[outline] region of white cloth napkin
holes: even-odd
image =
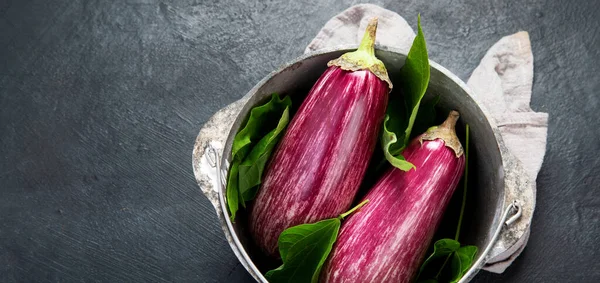
[[[495,119],[507,148],[521,161],[528,172],[534,184],[545,154],[548,113],[533,112],[529,105],[532,92],[533,72],[533,58],[528,33],[523,31],[504,37],[492,46],[472,74],[467,84]],[[379,20],[376,44],[392,47],[408,52],[416,34],[404,19],[396,13],[372,4],[359,4],[351,7],[329,20],[306,48],[305,53],[311,52],[326,48],[359,43],[369,19],[376,16]],[[498,262],[486,265],[483,269],[501,274],[523,250],[529,237],[529,231],[527,231],[505,258]]]

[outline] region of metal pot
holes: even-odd
[[[426,96],[440,95],[439,107],[443,109],[457,109],[461,114],[461,124],[468,123],[471,129],[472,144],[471,173],[475,178],[470,181],[470,207],[472,217],[468,219],[463,227],[464,242],[478,246],[479,250],[474,264],[460,282],[468,282],[486,264],[502,261],[510,256],[516,243],[522,240],[524,234],[529,228],[535,204],[532,185],[528,176],[517,159],[508,152],[492,117],[487,110],[483,108],[476,97],[459,78],[446,69],[430,60],[431,74],[429,86]],[[263,259],[256,252],[250,239],[245,233],[244,221],[238,221],[234,224],[229,219],[225,197],[225,181],[231,155],[232,141],[252,107],[265,100],[274,92],[293,95],[299,92],[306,92],[324,71],[328,61],[356,48],[356,47],[322,51],[302,56],[265,77],[241,99],[220,110],[203,126],[196,140],[193,152],[193,166],[196,179],[202,191],[214,206],[226,237],[233,251],[247,271],[259,282],[267,282],[258,267]],[[376,56],[384,62],[393,81],[404,62],[407,56],[396,49],[377,47]]]

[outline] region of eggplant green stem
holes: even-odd
[[[449,114],[447,119],[439,126],[428,129],[426,133],[421,136],[420,141],[422,144],[423,140],[429,140],[442,139],[447,147],[453,149],[457,158],[463,154],[463,148],[456,134],[455,130],[455,126],[460,116],[458,111],[452,110]]]
[[[465,141],[466,145],[465,146],[465,167],[464,174],[462,203],[458,222],[455,236],[455,240],[458,241],[460,234],[461,227],[465,209],[466,205],[467,191],[468,176],[469,160],[469,139],[470,139],[469,135],[470,129],[468,124],[466,124],[465,133],[466,134]]]
[[[384,64],[375,55],[375,47],[376,35],[378,20],[377,18],[372,18],[369,22],[359,47],[356,51],[346,53],[338,58],[328,62],[328,67],[337,66],[343,70],[350,71],[368,70],[378,77],[380,79],[388,84],[390,91],[393,87]]]
[[[368,199],[363,201],[348,211],[344,213],[339,216],[340,219],[343,219],[354,212],[362,207],[370,201]]]
[[[372,18],[369,22],[362,39],[358,49],[357,52],[362,52],[366,53],[369,57],[375,57],[375,50],[374,50],[378,20],[377,18]]]

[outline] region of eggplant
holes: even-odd
[[[283,230],[292,226],[319,221],[323,219],[336,217],[350,207],[355,197],[377,143],[378,133],[384,118],[389,94],[392,88],[385,66],[374,56],[374,47],[377,24],[377,19],[373,19],[369,23],[362,41],[357,51],[347,53],[336,59],[328,62],[328,67],[309,92],[292,120],[269,162],[256,198],[251,207],[248,221],[250,234],[258,246],[267,254],[275,258],[279,257],[278,250],[278,238]]]
[[[369,204],[348,218],[342,225],[339,236],[321,274],[321,282],[409,282],[414,278],[454,191],[464,171],[465,161],[462,147],[455,133],[455,125],[459,117],[459,112],[451,111],[446,121],[440,126],[431,128],[425,133],[413,139],[402,155],[417,168],[407,172],[394,168],[387,171],[364,198],[369,200]]]

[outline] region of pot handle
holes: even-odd
[[[251,262],[246,261],[248,257],[243,249],[240,249],[241,245],[235,234],[232,234],[233,229],[228,226],[227,217],[227,208],[221,205],[219,193],[223,188],[229,165],[227,161],[223,159],[226,141],[228,135],[236,118],[241,111],[248,98],[245,97],[217,111],[202,127],[198,135],[194,146],[192,160],[195,178],[202,192],[214,207],[217,216],[226,238],[232,250],[244,268],[259,282],[266,282],[262,276]]]
[[[529,236],[531,223],[536,201],[536,189],[535,178],[532,178],[524,168],[520,160],[513,155],[505,146],[501,138],[502,137],[498,137],[499,145],[502,157],[504,170],[504,204],[511,204],[514,200],[518,200],[518,204],[520,211],[520,217],[504,229],[495,242],[494,246],[487,255],[486,263],[480,267],[484,270],[495,273],[502,273],[522,251],[527,243]]]
[[[519,219],[522,214],[522,210],[519,201],[515,200],[507,206],[500,220],[501,224],[497,227],[489,244],[487,245],[482,254],[479,258],[472,266],[475,267],[483,266],[489,258],[488,257],[492,249],[495,245],[503,229],[504,228],[509,226]],[[478,268],[470,268],[463,276],[459,282],[460,283],[465,283],[471,280],[473,276],[478,272]]]
[[[221,180],[218,182],[215,169],[218,162],[222,162],[219,156],[223,156],[224,146],[229,132],[237,116],[248,99],[245,97],[231,104],[230,104],[216,112],[202,127],[196,139],[193,152],[193,166],[195,178],[203,193],[214,207],[219,218],[222,210],[219,200],[219,191],[221,188],[218,184],[225,184],[224,179],[227,171],[220,171],[219,173]],[[225,162],[222,166],[217,166],[223,170],[227,170],[229,165]]]

